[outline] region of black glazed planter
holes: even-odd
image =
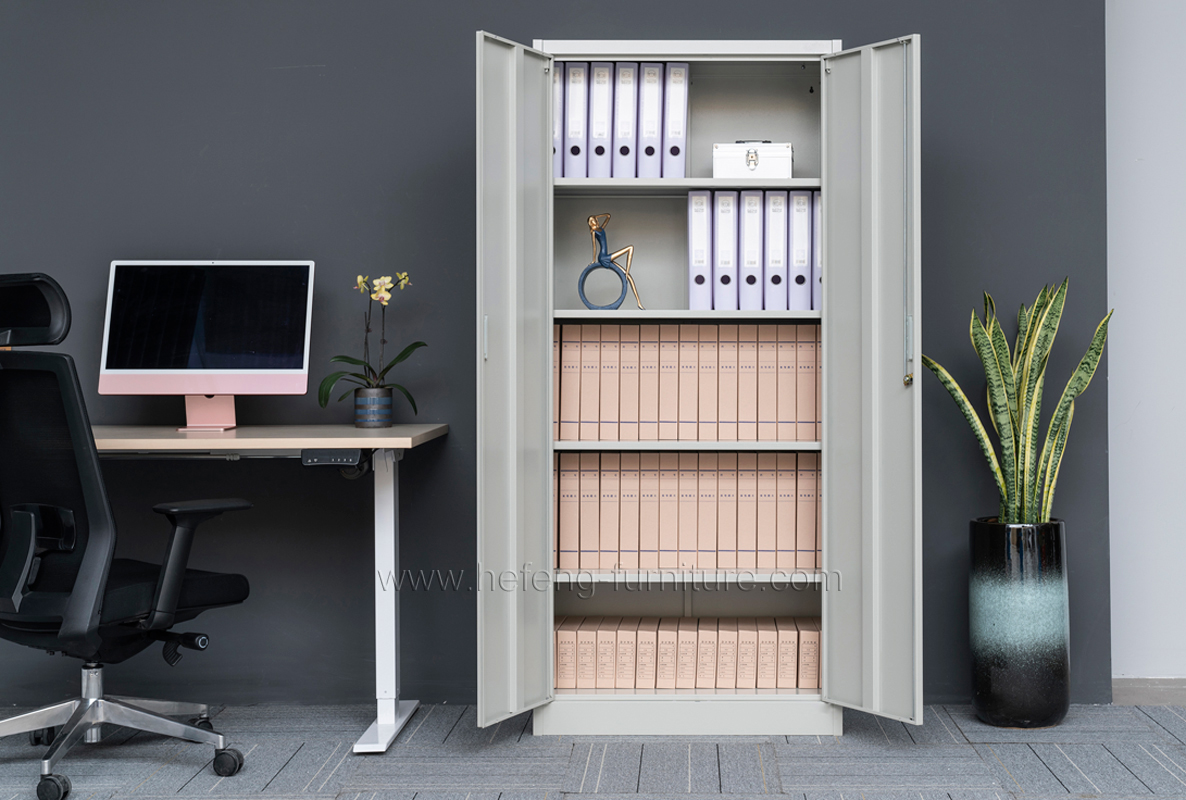
[[[1069,706],[1069,624],[1065,559],[1064,524],[1059,520],[1038,524],[1000,524],[995,517],[972,520],[970,524],[971,556],[969,603],[975,712],[982,721],[1000,727],[1035,728],[1057,725],[1065,716]]]

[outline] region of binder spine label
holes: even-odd
[[[591,100],[591,137],[599,139],[609,138],[610,122],[611,96],[610,71],[609,67],[597,67],[592,70],[593,78]]]
[[[681,110],[686,108],[687,83],[686,76],[686,68],[680,67],[670,67],[669,84],[669,94],[667,98],[667,137],[680,139],[684,137],[685,122],[684,115]]]
[[[657,67],[645,67],[643,71],[642,100],[642,136],[649,138],[658,138],[660,134],[661,105],[660,101],[661,85],[661,69]]]
[[[569,97],[567,121],[568,129],[568,138],[579,139],[584,137],[585,110],[584,105],[584,68],[573,66],[568,69],[568,85]]]
[[[633,105],[634,67],[618,67],[618,85],[615,100],[616,109],[617,137],[627,139],[634,137],[634,110]]]

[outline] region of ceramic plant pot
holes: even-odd
[[[1069,625],[1063,521],[1035,524],[1000,524],[993,518],[981,518],[970,522],[971,556],[969,603],[974,692],[973,705],[978,718],[989,724],[1004,727],[1033,728],[1057,725],[1065,716],[1069,706]]]
[[[356,428],[386,428],[392,426],[393,390],[389,387],[383,388],[359,388],[354,390],[355,424]]]

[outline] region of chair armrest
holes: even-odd
[[[174,624],[177,606],[192,545],[193,534],[200,523],[227,511],[246,510],[252,508],[252,504],[242,499],[214,499],[157,504],[153,510],[166,516],[174,527],[167,546],[150,613],[139,626],[146,630],[166,630]]]
[[[217,499],[186,501],[167,503],[160,503],[152,508],[157,513],[171,515],[196,514],[214,514],[231,511],[252,509],[252,504],[246,500],[231,498]]]

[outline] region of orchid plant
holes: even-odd
[[[319,386],[319,404],[325,408],[335,387],[341,380],[364,388],[390,388],[398,390],[406,397],[414,412],[418,414],[416,403],[409,391],[401,385],[387,382],[387,376],[391,369],[408,358],[417,349],[426,346],[425,342],[417,341],[407,346],[389,362],[384,365],[386,338],[386,310],[392,298],[392,290],[398,288],[401,292],[411,284],[407,272],[395,273],[395,280],[390,276],[379,276],[372,282],[368,276],[358,275],[354,289],[369,297],[367,309],[364,315],[363,359],[342,355],[331,357],[331,362],[345,363],[361,369],[361,371],[341,370],[326,376]],[[381,368],[372,365],[369,336],[373,332],[372,325],[374,306],[376,301],[380,306],[379,357],[377,363]],[[339,402],[352,394],[355,389],[350,389],[339,397]]]

